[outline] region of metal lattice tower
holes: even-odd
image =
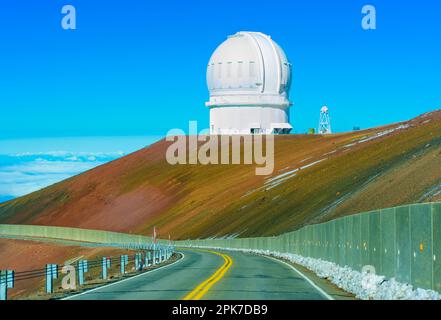
[[[320,116],[318,132],[318,134],[332,134],[331,125],[329,113],[329,109],[327,106],[323,106],[321,109]]]

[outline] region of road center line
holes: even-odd
[[[206,250],[207,252],[221,256],[224,260],[224,264],[214,273],[207,279],[200,284],[188,294],[182,300],[200,300],[208,291],[211,287],[221,279],[232,265],[233,263],[231,257],[225,254],[213,251]]]

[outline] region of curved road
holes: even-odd
[[[283,262],[271,258],[238,252],[217,252],[206,250],[182,250],[184,257],[173,264],[117,282],[94,289],[69,297],[68,299],[103,300],[110,300],[115,299],[122,300],[127,299],[146,300],[151,299],[160,300],[193,299],[244,300],[248,299],[261,300],[281,299],[290,300],[316,300],[327,299],[326,295],[321,292],[291,267]]]

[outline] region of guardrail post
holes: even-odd
[[[109,269],[111,265],[111,261],[110,258],[106,257],[103,257],[102,260],[102,276],[105,281],[108,277],[108,267]]]
[[[1,270],[0,273],[0,300],[7,300],[7,289],[13,288],[14,286],[14,271],[10,270]]]
[[[80,286],[84,284],[84,273],[82,260],[80,260],[77,262],[78,272],[78,283]]]
[[[57,279],[58,277],[58,266],[55,264],[46,264],[46,293],[53,293],[53,279]]]
[[[125,274],[125,267],[128,263],[128,255],[121,255],[120,262],[120,270],[121,274]]]
[[[7,300],[7,271],[5,270],[0,270],[0,300]]]
[[[135,253],[135,267],[136,271],[138,271],[142,269],[142,257],[141,253]]]
[[[153,264],[151,263],[152,257],[152,253],[151,251],[147,251],[146,254],[146,266],[150,266]]]
[[[88,261],[86,260],[82,260],[78,261],[78,282],[80,286],[84,284],[85,280],[84,277],[84,273],[87,272],[88,272]]]
[[[12,270],[7,270],[7,287],[8,289],[13,288],[14,288],[15,280],[15,272]]]
[[[148,267],[149,263],[148,265],[148,253],[149,252],[145,251],[144,261],[145,267]]]

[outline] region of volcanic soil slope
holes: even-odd
[[[322,222],[337,217],[375,209],[411,203],[441,201],[441,110],[422,115],[409,121],[366,130],[325,136],[317,135],[292,135],[275,137],[275,169],[271,176],[256,176],[254,165],[169,165],[165,158],[167,147],[172,143],[163,140],[139,151],[29,195],[0,204],[0,223],[33,224],[77,227],[146,234],[151,234],[152,226],[158,226],[161,236],[179,239],[224,236],[268,236],[294,230],[306,224]]]

